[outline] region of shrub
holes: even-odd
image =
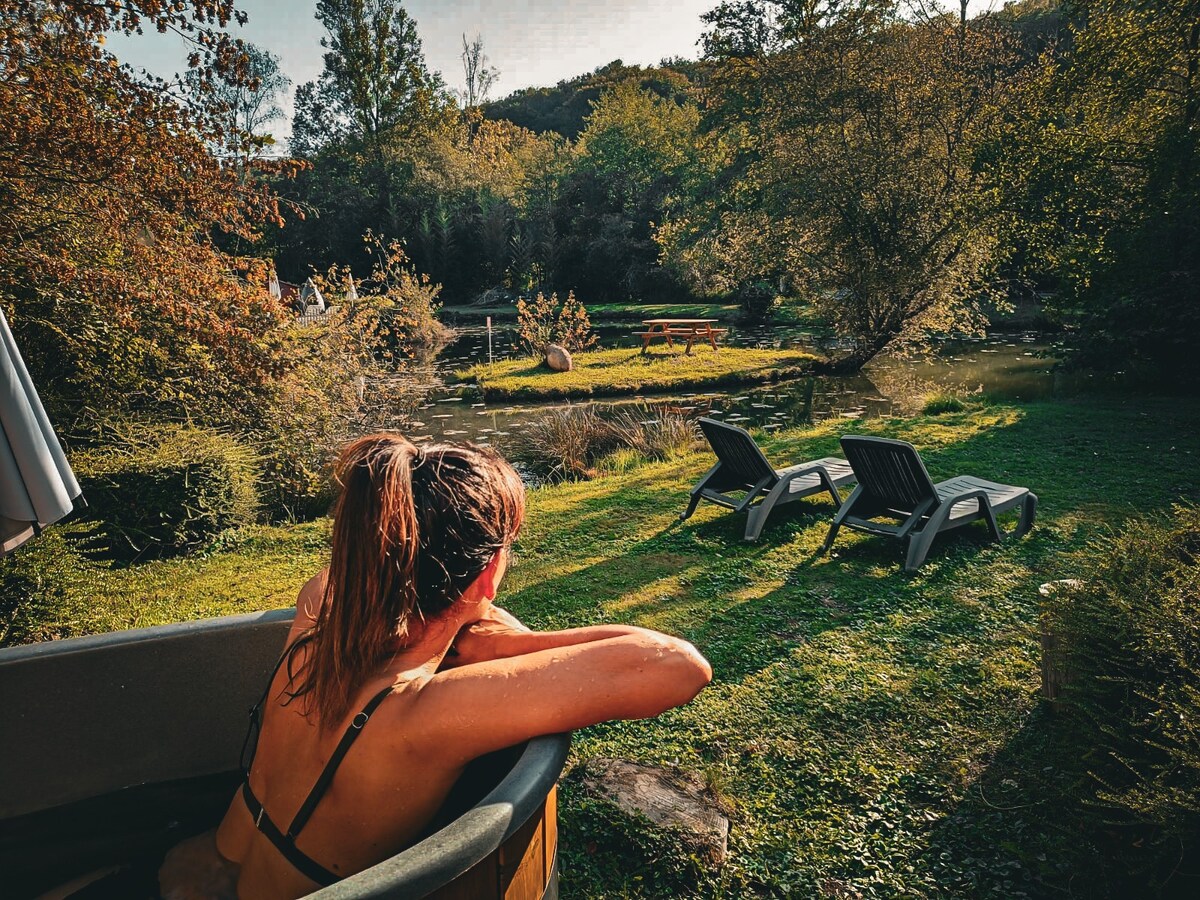
[[[258,512],[258,460],[255,454],[228,434],[177,425],[126,427],[118,436],[112,449],[83,453],[75,459],[91,516],[97,519],[109,552],[121,559],[185,551],[200,547],[227,528],[254,523]]]
[[[1110,829],[1123,836],[1115,849],[1138,881],[1161,889],[1179,867],[1194,869],[1200,850],[1200,507],[1178,506],[1169,520],[1139,519],[1091,547],[1087,580],[1074,590],[1057,592],[1048,600],[1047,625],[1060,639],[1071,680],[1065,691],[1066,707],[1075,712],[1084,743],[1093,749],[1088,759],[1094,782],[1093,802],[1107,811]]]
[[[560,308],[557,293],[547,298],[540,291],[531,302],[520,298],[517,303],[518,317],[518,338],[531,355],[544,356],[549,344],[558,344],[573,353],[586,350],[595,345],[598,339],[591,331],[591,324],[586,309],[571,291]]]
[[[741,284],[735,293],[735,298],[740,310],[743,319],[750,322],[765,322],[772,318],[780,305],[780,299],[777,292],[772,284],[766,281],[754,281]]]
[[[922,408],[922,414],[933,416],[946,413],[961,412],[966,409],[966,405],[961,398],[953,394],[942,392],[936,392],[926,395]]]

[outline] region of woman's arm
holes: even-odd
[[[512,636],[513,647],[519,638],[530,641],[573,641],[516,655],[466,665],[434,675],[420,687],[415,707],[404,725],[410,736],[427,741],[449,760],[461,764],[493,750],[511,746],[535,736],[572,730],[607,720],[648,718],[690,701],[712,678],[711,667],[694,646],[678,638],[629,626],[602,626],[561,632]],[[614,628],[622,633],[605,636],[605,630]]]
[[[554,631],[532,631],[506,610],[492,605],[480,620],[464,627],[455,639],[451,652],[442,665],[442,670],[491,660],[509,658],[545,650],[634,634],[649,633],[646,629],[618,624],[594,626]]]

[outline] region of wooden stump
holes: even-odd
[[[1041,618],[1041,661],[1042,695],[1053,712],[1060,712],[1063,708],[1062,695],[1072,679],[1072,675],[1061,636],[1054,632],[1044,613]],[[1048,598],[1060,591],[1077,589],[1083,583],[1078,579],[1066,579],[1042,584],[1039,589],[1041,596]]]
[[[700,852],[700,856],[714,867],[722,866],[727,856],[729,820],[719,811],[710,791],[692,774],[672,771],[619,759],[593,759],[586,764],[583,784],[590,791],[611,801],[627,814],[643,816],[653,823],[682,833]]]

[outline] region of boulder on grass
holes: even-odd
[[[551,370],[559,372],[567,372],[571,371],[573,367],[573,363],[571,355],[566,348],[555,344],[549,344],[546,349],[546,363]]]
[[[582,784],[589,792],[609,800],[626,814],[643,817],[656,825],[672,830],[681,836],[698,851],[698,856],[714,867],[723,865],[727,856],[729,820],[720,810],[711,790],[705,787],[694,774],[680,771],[672,771],[625,760],[597,758],[585,763]]]

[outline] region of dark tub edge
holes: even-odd
[[[0,648],[0,664],[15,664],[52,655],[64,655],[114,645],[125,645],[176,638],[202,632],[219,632],[254,623],[266,624],[294,620],[295,608],[289,607],[260,612],[200,619],[182,622],[68,638],[64,638]]]
[[[374,900],[421,897],[448,883],[488,856],[536,813],[557,781],[566,760],[570,744],[569,733],[531,739],[507,776],[479,803],[440,831],[404,851],[364,871],[309,896],[323,900]]]

